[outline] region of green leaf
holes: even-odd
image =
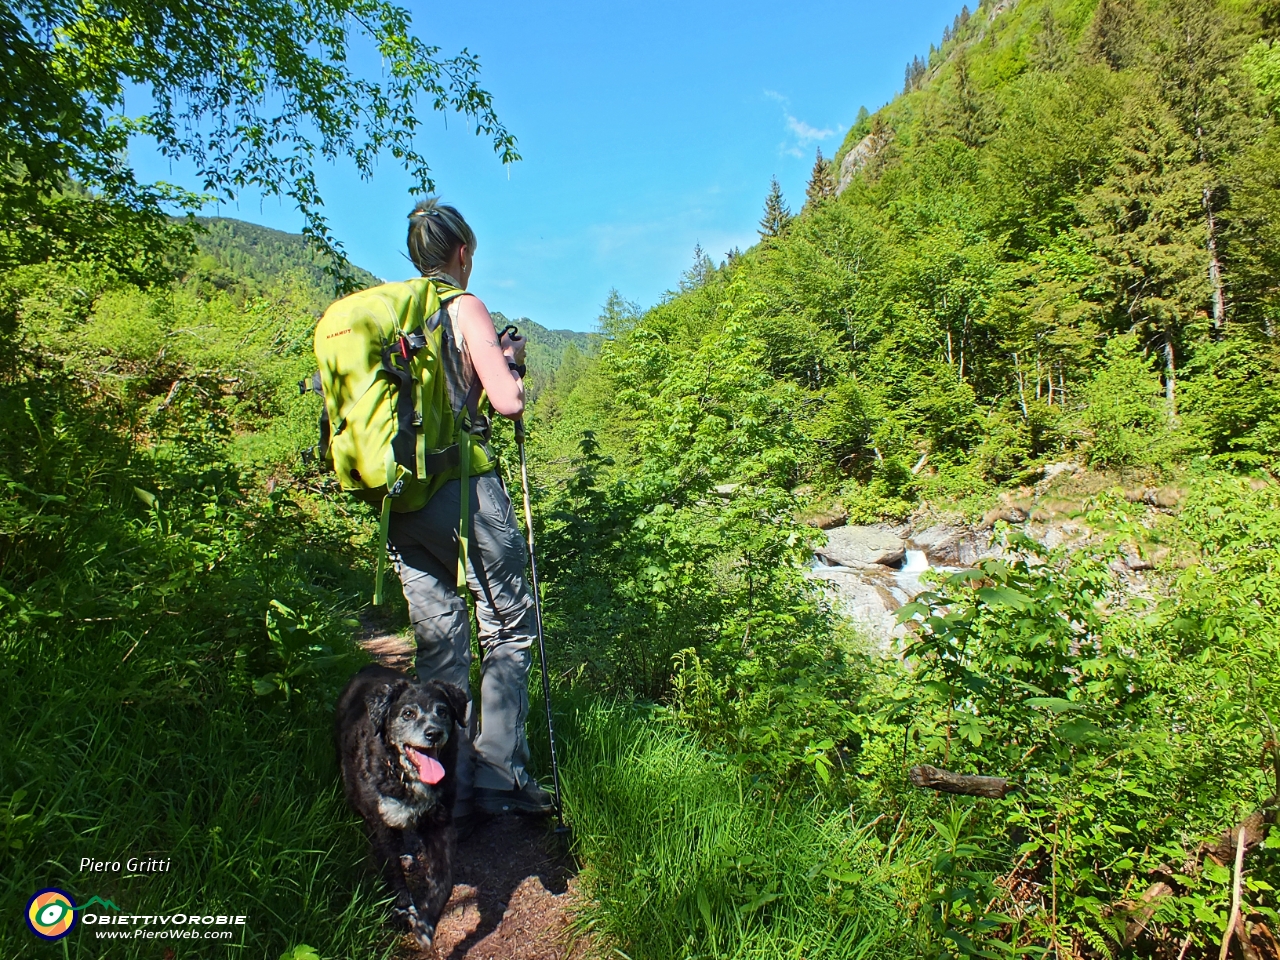
[[[707,894],[701,885],[699,885],[696,894],[696,898],[697,906],[707,928],[709,933],[714,933],[714,925],[713,918]]]
[[[1220,865],[1207,858],[1203,868],[1204,876],[1213,883],[1227,883],[1231,878],[1231,870],[1224,865]]]
[[[1057,726],[1055,733],[1064,740],[1079,745],[1083,745],[1091,740],[1097,739],[1101,733],[1100,729],[1092,722],[1083,718],[1075,718]]]
[[[962,952],[972,956],[980,953],[979,949],[967,935],[953,928],[949,928],[942,933],[944,938],[949,939],[956,944],[957,948]]]
[[[1085,709],[1082,705],[1062,698],[1054,697],[1030,697],[1023,702],[1027,705],[1034,707],[1043,707],[1055,714],[1059,714],[1070,711],[1079,711]]]
[[[293,947],[281,955],[280,960],[322,960],[318,952],[312,946],[305,944],[298,944]]]
[[[1024,594],[1011,588],[1002,586],[978,588],[975,595],[985,604],[994,608],[1008,607],[1019,611],[1031,609],[1034,600]]]
[[[899,624],[903,623],[917,616],[927,616],[930,611],[929,607],[924,603],[917,601],[913,601],[905,604],[897,610],[895,615]]]
[[[738,913],[750,913],[779,898],[780,894],[773,892],[764,892],[748,903],[739,908]]]

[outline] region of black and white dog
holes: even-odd
[[[465,722],[466,696],[456,685],[437,682],[418,683],[389,668],[368,665],[353,677],[340,696],[336,712],[336,737],[346,797],[352,809],[364,818],[374,851],[396,896],[395,911],[424,950],[430,950],[437,922],[452,890],[452,860],[455,843],[452,814],[456,790],[457,727]]]

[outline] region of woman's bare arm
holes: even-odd
[[[513,342],[506,340],[500,342],[492,318],[483,303],[473,295],[465,295],[458,299],[457,321],[463,338],[467,345],[472,363],[494,409],[498,414],[511,418],[522,416],[524,409],[524,389],[522,379],[509,367],[508,363],[523,363],[525,341],[521,338]]]

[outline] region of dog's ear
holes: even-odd
[[[458,725],[465,726],[467,710],[467,695],[461,688],[451,683],[438,682],[438,686],[446,699],[454,715],[455,721]]]
[[[381,729],[385,723],[391,703],[403,690],[406,685],[405,681],[382,682],[366,695],[366,706],[369,717],[375,729]]]

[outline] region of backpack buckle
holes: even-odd
[[[400,347],[402,355],[405,359],[410,359],[427,346],[427,341],[425,335],[420,331],[413,331],[406,334],[401,334],[400,339]]]

